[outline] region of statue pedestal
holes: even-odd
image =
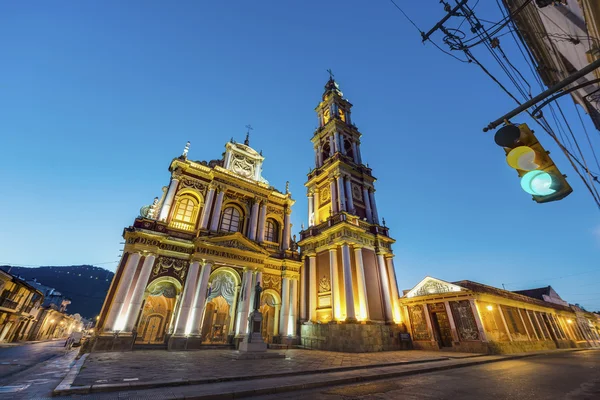
[[[239,350],[233,354],[233,358],[238,359],[252,359],[275,358],[284,358],[286,355],[272,352],[267,352],[267,346],[262,337],[261,330],[263,318],[262,313],[255,309],[250,315],[248,319],[249,323],[249,333],[244,338],[239,346]]]

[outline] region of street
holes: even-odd
[[[590,350],[546,355],[437,372],[371,382],[295,392],[260,397],[266,400],[298,399],[303,398],[328,400],[367,399],[490,399],[498,400],[505,399],[533,400],[546,399],[600,399],[600,351]]]
[[[67,372],[69,366],[77,353],[78,349],[67,351],[64,346],[65,340],[60,340],[0,348],[0,398],[9,398],[13,399],[38,397],[39,395],[50,396],[52,389],[57,385]]]

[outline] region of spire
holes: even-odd
[[[254,130],[253,129],[250,124],[245,126],[247,128],[246,139],[245,137],[244,145],[249,146],[249,140],[250,130]]]

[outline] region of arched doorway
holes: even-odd
[[[172,324],[173,316],[179,293],[181,290],[179,283],[168,279],[159,279],[151,283],[146,290],[146,296],[140,317],[138,321],[136,342],[148,344],[159,344],[165,342],[165,336]]]
[[[239,278],[236,273],[228,268],[218,268],[211,276],[209,280],[209,292],[206,303],[201,332],[202,343],[207,344],[224,344],[229,343],[229,336],[234,334],[233,327],[233,323],[235,319],[235,307],[239,282]]]
[[[278,293],[272,290],[268,289],[261,294],[261,305],[259,310],[262,314],[263,319],[261,331],[263,339],[268,343],[273,343],[273,337],[278,335],[280,302]]]

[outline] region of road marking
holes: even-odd
[[[124,378],[123,381],[137,381],[140,379],[138,378]]]
[[[6,386],[0,387],[0,393],[13,393],[21,391],[29,387],[30,385],[31,384],[27,384],[23,385],[11,386]]]

